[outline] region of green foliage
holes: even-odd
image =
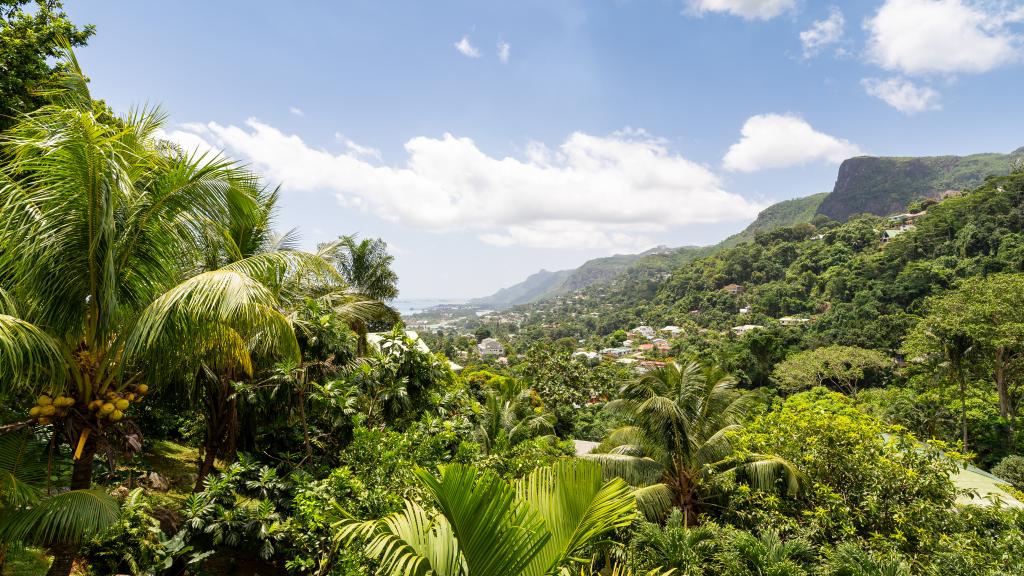
[[[992,468],[992,473],[1013,485],[1016,489],[1024,491],[1024,456],[1018,455],[1009,455],[1002,459],[997,465]]]
[[[673,509],[663,526],[657,523],[642,521],[630,544],[631,554],[636,567],[647,570],[660,567],[674,569],[682,576],[701,576],[714,573],[713,559],[722,547],[720,530],[714,523],[706,523],[696,527],[688,527],[680,509]]]
[[[568,459],[548,468],[540,468],[513,486],[491,472],[478,473],[473,467],[454,465],[443,468],[440,480],[420,468],[417,475],[438,508],[440,514],[432,515],[415,502],[408,502],[404,511],[379,521],[358,523],[340,522],[339,538],[346,539],[361,538],[365,540],[367,553],[380,559],[385,573],[413,575],[429,570],[438,575],[547,575],[576,562],[594,541],[610,531],[628,525],[634,517],[634,504],[631,491],[620,479],[604,483],[598,465]]]
[[[90,25],[82,27],[77,26],[68,19],[60,0],[45,0],[37,2],[26,0],[3,0],[0,4],[0,67],[4,72],[0,77],[0,131],[6,130],[20,113],[29,112],[47,103],[46,97],[40,93],[48,83],[55,81],[64,67],[62,62],[52,60],[62,55],[59,40],[64,38],[74,46],[83,46],[94,33],[94,27]]]
[[[773,374],[782,389],[788,391],[798,391],[817,386],[829,386],[854,396],[860,387],[868,383],[884,382],[885,375],[893,366],[893,362],[883,354],[876,351],[846,346],[827,346],[794,354],[775,366]]]
[[[739,476],[757,489],[794,496],[799,493],[802,479],[792,464],[780,458],[752,454],[736,459],[731,438],[757,401],[755,395],[735,389],[735,380],[716,367],[691,362],[684,366],[673,363],[624,384],[617,399],[608,404],[608,409],[620,413],[627,424],[611,432],[596,452],[583,457],[601,463],[607,477],[622,477],[632,485],[644,488],[637,493],[637,505],[649,519],[661,518],[673,507],[679,507],[692,523],[702,510],[702,499],[708,496],[704,485],[710,475],[726,473]]]
[[[819,388],[792,396],[748,425],[737,440],[739,447],[757,453],[768,451],[793,461],[810,480],[803,502],[750,500],[743,496],[734,503],[737,522],[764,522],[760,514],[769,510],[800,522],[805,533],[815,541],[834,541],[857,537],[866,539],[881,538],[910,553],[933,546],[937,535],[949,518],[956,492],[949,476],[959,469],[957,461],[937,447],[919,444],[914,438],[898,430],[891,429],[878,420],[858,410],[847,397]],[[758,505],[767,505],[768,509],[756,510]]]

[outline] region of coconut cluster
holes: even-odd
[[[149,386],[144,384],[130,386],[120,392],[109,391],[101,398],[97,398],[88,403],[87,408],[100,420],[107,420],[111,422],[120,421],[131,404],[139,402],[148,392]],[[66,415],[68,408],[74,406],[76,402],[74,398],[61,395],[54,397],[44,394],[37,399],[37,403],[29,411],[30,416],[36,418],[39,424],[45,425],[50,423],[52,419]]]
[[[38,419],[39,424],[48,424],[53,417],[63,416],[68,408],[75,404],[74,398],[61,395],[55,397],[45,394],[38,396],[36,404],[29,411],[29,415]]]

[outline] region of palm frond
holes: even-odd
[[[190,278],[157,299],[143,311],[126,341],[126,356],[157,369],[179,369],[184,362],[208,353],[219,334],[238,333],[257,352],[298,361],[299,351],[291,321],[276,309],[276,299],[268,288],[254,279],[236,270],[215,270]],[[232,338],[224,348],[229,360],[237,358],[237,342]]]
[[[537,469],[516,484],[517,493],[544,519],[546,528],[551,536],[523,573],[529,576],[540,576],[548,574],[574,560],[584,548],[611,530],[629,525],[635,516],[635,505],[631,489],[618,477],[604,483],[600,465],[594,462],[573,459],[558,462],[552,466]]]
[[[67,368],[70,361],[64,346],[42,329],[26,321],[10,315],[0,314],[0,380],[5,381],[5,389],[9,391],[24,389],[45,380],[51,387],[53,391],[59,390],[67,376]]]
[[[660,522],[667,516],[674,506],[674,493],[668,485],[662,483],[658,483],[638,488],[634,492],[634,496],[637,508],[649,522]]]
[[[415,472],[435,501],[442,514],[448,519],[465,561],[467,573],[477,576],[504,576],[522,572],[550,538],[550,534],[545,530],[543,518],[525,502],[519,500],[514,489],[492,471],[478,472],[472,467],[459,464],[453,464],[444,468],[439,479],[419,468]]]
[[[120,512],[117,500],[102,490],[73,490],[46,498],[29,507],[23,507],[0,518],[0,542],[19,542],[27,545],[48,546],[59,544],[79,544],[109,528],[119,520]]]
[[[664,471],[662,464],[652,459],[644,457],[639,457],[617,454],[596,454],[592,453],[579,457],[600,464],[605,479],[621,478],[631,485],[636,486],[646,486],[658,482]]]

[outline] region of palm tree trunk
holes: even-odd
[[[193,491],[197,493],[203,491],[206,477],[212,472],[215,464],[216,452],[216,448],[208,441],[205,450],[204,459],[197,473],[197,480]]]
[[[94,438],[89,438],[84,445],[81,457],[73,463],[70,490],[88,490],[91,486],[93,464],[96,451],[96,444]],[[74,562],[78,555],[78,545],[60,544],[50,548],[54,559],[48,571],[46,576],[69,576],[72,571]]]

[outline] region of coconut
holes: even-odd
[[[118,399],[114,404],[117,410],[122,411],[126,410],[129,406],[129,400],[125,399]]]
[[[32,417],[38,417],[41,411],[41,406],[33,406],[29,411],[29,415]]]
[[[144,395],[148,393],[149,388],[147,384],[140,384],[137,388],[137,392]]]
[[[99,409],[103,404],[102,400],[97,399],[92,401],[91,401],[88,406],[90,410],[94,411]]]
[[[99,409],[99,412],[104,415],[107,415],[115,411],[116,407],[113,403],[109,402],[105,402],[107,403],[103,403]]]
[[[44,416],[52,416],[56,412],[56,408],[51,404],[49,404],[40,407],[40,414]]]
[[[44,406],[52,404],[52,400],[50,396],[44,394],[38,397],[37,402],[38,406]]]
[[[46,425],[50,423],[50,419],[45,417],[42,417],[38,419],[38,423],[41,425]]]
[[[114,410],[114,411],[110,413],[109,418],[110,420],[115,422],[121,420],[123,417],[123,412],[120,410]]]

